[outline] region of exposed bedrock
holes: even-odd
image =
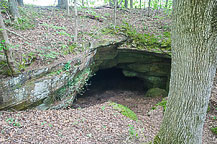
[[[126,49],[120,47],[126,40],[118,40],[110,42],[112,41],[95,44],[81,55],[74,57],[69,60],[50,66],[29,71],[19,75],[16,77],[10,77],[0,80],[0,110],[5,109],[13,109],[20,110],[36,106],[40,109],[57,109],[66,107],[72,103],[77,95],[82,89],[92,74],[101,69],[105,69],[115,67],[121,69],[124,75],[128,77],[137,77],[144,81],[144,84],[148,89],[153,88],[159,88],[168,90],[171,58],[165,55],[134,49]]]

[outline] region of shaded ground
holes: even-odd
[[[49,144],[58,143],[66,143],[91,144],[95,143],[104,144],[114,144],[132,143],[139,144],[151,141],[157,133],[159,129],[161,121],[163,117],[162,108],[160,107],[156,110],[150,113],[150,116],[147,114],[156,103],[160,102],[162,98],[144,98],[144,92],[140,91],[128,91],[124,89],[120,90],[112,88],[110,90],[98,91],[93,88],[82,97],[78,98],[74,108],[66,110],[56,110],[40,111],[34,110],[18,112],[0,112],[0,143],[45,143]],[[216,109],[212,108],[208,113],[203,133],[203,144],[216,144],[217,140],[217,136],[213,134],[210,130],[211,127],[216,126],[217,120],[212,116],[216,116]],[[127,106],[137,114],[139,121],[134,121],[124,116],[110,106],[111,101]],[[216,86],[217,82],[215,82],[212,95],[216,98],[217,94],[216,92],[217,88]]]

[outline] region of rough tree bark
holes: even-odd
[[[144,10],[146,7],[146,1],[144,1]]]
[[[133,8],[133,0],[130,0],[130,8]]]
[[[116,19],[117,15],[116,17],[117,10],[117,6],[118,0],[114,0],[114,29],[116,26]]]
[[[118,4],[118,0],[117,1],[117,7],[120,8],[122,7],[123,0],[121,0],[119,6]]]
[[[168,98],[167,108],[165,112],[162,124],[159,132],[154,141],[155,144],[202,144],[202,132],[205,119],[214,76],[216,71],[217,57],[217,0],[175,0],[173,3],[173,15],[172,38],[172,66],[171,73],[170,90]]]
[[[142,7],[142,0],[140,0],[140,10]]]
[[[67,7],[67,0],[58,0],[58,5],[57,6],[62,9],[66,9]]]
[[[113,5],[112,0],[109,0],[109,6],[112,7],[113,7]]]
[[[16,20],[20,17],[18,9],[18,5],[17,0],[9,0],[9,3],[10,11],[13,16],[15,21],[18,21]]]
[[[75,16],[74,21],[75,19],[75,31],[74,42],[77,43],[78,29],[78,24],[77,17],[78,19],[77,6],[77,0],[74,0],[74,6]]]
[[[151,0],[149,0],[148,5],[148,18],[150,15],[151,4]]]
[[[69,0],[66,0],[66,5],[67,13],[68,17],[70,13],[69,10]]]
[[[1,13],[1,8],[0,10],[0,44],[3,45],[4,49],[3,47],[4,54],[6,58],[6,60],[10,73],[7,74],[12,75],[16,74],[15,73],[15,69],[14,62],[12,58],[12,54],[10,50],[10,46],[9,48],[10,45],[8,37],[5,26],[3,20]]]
[[[23,0],[17,0],[19,6],[22,6],[20,7],[24,6]]]
[[[128,8],[128,0],[125,0],[124,6],[126,7],[124,8]]]
[[[63,0],[58,0],[57,8],[58,7],[60,7],[61,9],[62,1]]]
[[[82,5],[84,8],[84,0],[82,0]]]

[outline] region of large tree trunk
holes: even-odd
[[[144,1],[144,10],[146,7],[146,1]]]
[[[142,7],[142,0],[140,0],[140,10]]]
[[[116,17],[117,11],[117,6],[118,0],[114,0],[114,29],[116,26],[116,19],[117,15]]]
[[[207,109],[214,77],[216,71],[217,57],[217,0],[175,0],[173,3],[173,16],[172,39],[172,66],[171,73],[170,90],[168,100],[167,107],[160,130],[154,141],[155,144],[202,144],[202,135],[203,127],[206,116]]]
[[[17,0],[19,6],[24,6],[23,0]]]
[[[9,0],[9,3],[10,11],[13,16],[15,21],[18,21],[16,20],[20,17],[18,9],[18,5],[17,0]]]
[[[66,9],[67,7],[67,0],[58,0],[58,5],[57,6],[62,9]]]
[[[133,0],[130,0],[130,8],[133,8]]]
[[[166,0],[165,8],[166,7],[168,6],[168,0]]]
[[[113,7],[113,5],[112,0],[109,0],[109,6],[112,7]]]
[[[122,7],[123,0],[121,0],[119,6],[118,4],[118,0],[117,1],[117,7],[120,8]]]
[[[149,0],[148,5],[148,18],[150,15],[151,4],[151,0]]]
[[[77,0],[74,0],[74,6],[75,16],[74,21],[75,19],[75,31],[74,42],[77,43],[78,29],[78,22],[77,17],[78,19],[77,6]]]
[[[128,0],[125,0],[125,5],[124,3],[126,9],[127,7],[128,9]]]
[[[10,50],[10,46],[9,48],[10,45],[8,37],[5,26],[3,20],[1,13],[1,8],[0,11],[0,44],[3,45],[4,49],[3,47],[4,54],[6,58],[7,66],[8,64],[9,73],[6,74],[13,75],[15,74],[15,69],[14,62],[12,58],[12,54]]]
[[[69,10],[69,0],[66,0],[66,5],[67,13],[68,17],[70,13]]]
[[[82,5],[84,8],[84,0],[82,0]]]

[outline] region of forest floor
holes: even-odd
[[[49,110],[45,111],[31,110],[15,112],[8,112],[4,111],[0,112],[0,143],[6,144],[19,143],[44,143],[51,144],[55,143],[88,144],[121,144],[125,143],[140,144],[150,142],[158,132],[163,116],[163,107],[158,107],[154,110],[151,108],[163,99],[160,97],[154,98],[144,97],[144,92],[139,91],[115,90],[109,90],[101,91],[90,89],[86,96],[79,97],[73,107],[66,110]],[[213,134],[210,129],[217,126],[217,104],[217,75],[212,91],[212,96],[210,105],[203,131],[203,144],[217,144],[217,135]],[[137,116],[138,120],[133,120],[123,115],[110,104],[113,102],[126,106],[132,110]]]
[[[58,143],[67,143],[90,144],[94,143],[105,144],[132,143],[139,144],[151,141],[158,132],[163,116],[163,108],[159,107],[148,115],[153,106],[162,100],[162,98],[145,98],[143,93],[124,90],[108,90],[101,93],[94,93],[89,97],[78,98],[74,108],[70,108],[67,110],[49,110],[45,111],[31,110],[15,112],[0,111],[0,143],[6,144],[21,143],[45,143],[49,144]],[[17,62],[21,69],[27,69],[26,64],[30,64],[29,69],[52,64],[56,62],[67,60],[67,58],[82,52],[82,49],[69,50],[73,44],[74,28],[73,16],[67,16],[65,11],[54,8],[45,8],[31,7],[23,9],[23,15],[28,15],[23,17],[23,25],[10,24],[7,14],[4,15],[8,23],[7,27],[9,30],[9,39],[13,47],[13,51]],[[124,21],[132,25],[141,33],[151,33],[159,36],[166,31],[170,31],[170,20],[169,16],[153,13],[148,18],[146,10],[130,10],[119,9],[117,15],[117,24],[121,24]],[[113,9],[106,8],[104,9],[91,9],[79,10],[79,27],[78,44],[81,45],[96,40],[103,39],[98,31],[112,22],[113,13]],[[212,105],[207,115],[203,133],[203,144],[217,144],[217,136],[210,131],[210,127],[217,127],[216,113],[217,95],[217,83],[215,80],[211,101]],[[111,106],[111,101],[126,106],[135,112],[138,118],[137,121],[132,120],[122,114]],[[34,28],[31,28],[31,24],[28,19],[30,17],[30,22],[34,22]],[[20,30],[23,26],[31,29]],[[93,20],[90,15],[95,17]],[[109,38],[107,35],[105,39]]]
[[[20,15],[22,16],[18,23],[12,21],[8,13],[3,13],[4,18],[11,45],[11,49],[13,52],[13,57],[19,70],[24,71],[60,63],[86,50],[86,45],[96,41],[100,41],[121,36],[109,35],[108,33],[104,33],[108,27],[112,28],[114,10],[110,8],[92,9],[94,8],[83,8],[78,10],[78,40],[76,46],[74,42],[75,26],[74,17],[74,13],[71,9],[69,17],[64,10],[53,7],[45,7],[27,6],[23,8],[20,8]],[[127,9],[117,9],[117,26],[125,25],[128,24],[135,28],[138,33],[154,35],[160,39],[164,37],[164,32],[170,32],[170,27],[171,23],[170,16],[161,11],[162,12],[151,11],[149,17],[147,10],[135,9],[131,10]]]

